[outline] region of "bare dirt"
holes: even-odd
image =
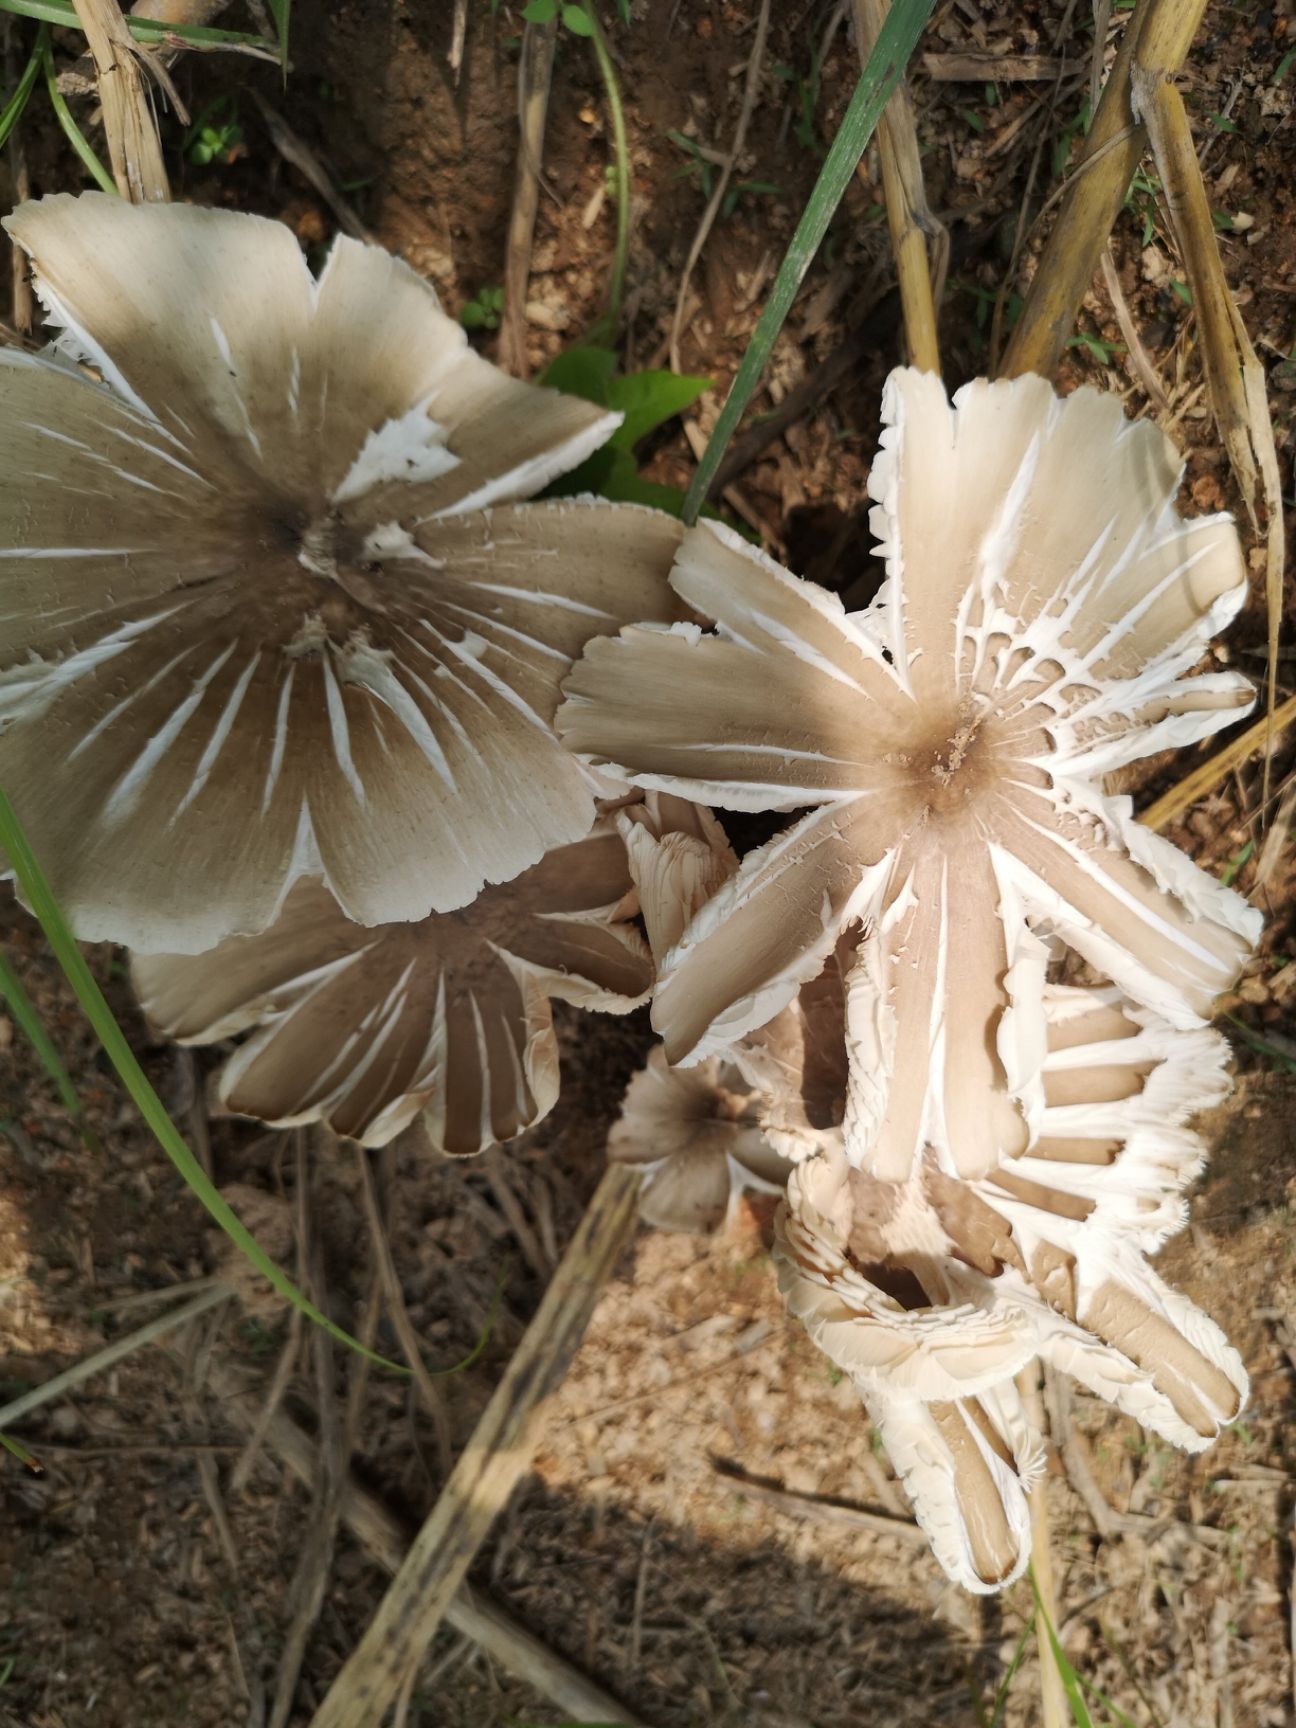
[[[850,1389],[781,1314],[768,1256],[768,1221],[749,1213],[714,1241],[641,1234],[608,1291],[550,1415],[540,1454],[474,1569],[474,1581],[654,1728],[978,1724],[987,1720],[1032,1608],[1027,1586],[981,1601],[952,1588],[906,1525],[907,1507]],[[1240,1072],[1235,1097],[1206,1124],[1213,1162],[1161,1267],[1227,1328],[1254,1377],[1250,1413],[1211,1453],[1186,1460],[1078,1392],[1074,1423],[1098,1493],[1125,1526],[1104,1537],[1055,1455],[1049,1502],[1066,1654],[1139,1728],[1274,1728],[1293,1722],[1292,1599],[1296,1345],[1296,1040],[1290,836],[1265,844],[1255,763],[1198,805],[1172,837],[1271,914],[1264,947],[1229,1004]],[[0,1721],[10,1728],[224,1728],[265,1722],[293,1609],[292,1576],[314,1518],[309,1495],[264,1456],[240,1492],[229,1481],[245,1435],[220,1387],[264,1395],[287,1344],[296,1350],[284,1407],[314,1432],[324,1389],[341,1406],[358,1370],[339,1350],[322,1369],[273,1302],[229,1301],[14,1427],[45,1472],[0,1464]],[[174,72],[191,113],[238,118],[230,159],[200,167],[178,153],[184,129],[168,122],[177,195],[281,216],[314,251],[335,231],[333,213],[271,142],[252,90],[280,110],[370,229],[434,281],[452,311],[501,280],[516,142],[517,6],[473,0],[459,88],[447,68],[452,7],[429,0],[298,1],[291,78],[244,59],[187,56]],[[411,1528],[424,1515],[483,1407],[595,1182],[622,1088],[650,1042],[644,1015],[618,1022],[563,1012],[564,1097],[523,1141],[472,1163],[436,1162],[409,1140],[377,1163],[392,1250],[429,1366],[453,1365],[478,1339],[500,1291],[490,1342],[469,1368],[439,1381],[444,1406],[434,1421],[393,1378],[371,1373],[359,1399],[353,1470]],[[73,1074],[95,1142],[87,1144],[9,1017],[0,1017],[0,1400],[14,1396],[161,1312],[153,1297],[227,1266],[220,1242],[125,1100],[29,917],[6,902],[0,934]],[[914,82],[931,204],[950,226],[954,260],[941,320],[948,382],[985,370],[1020,217],[1022,256],[1002,310],[1026,278],[1088,84],[1094,34],[1087,6],[940,3]],[[863,515],[881,384],[898,351],[876,158],[868,156],[779,343],[760,412],[767,412],[872,318],[878,337],[737,478],[728,500],[792,566],[860,599],[875,580]],[[1279,4],[1209,7],[1186,82],[1226,261],[1269,381],[1289,504],[1296,390],[1296,16]],[[681,267],[706,199],[700,160],[670,134],[724,151],[736,122],[757,7],[752,0],[634,0],[631,24],[610,26],[630,125],[634,195],[626,366],[662,365]],[[856,69],[841,6],[800,0],[777,7],[741,179],[754,184],[717,228],[696,273],[679,362],[717,379],[696,418],[708,430],[848,96]],[[306,1212],[322,1300],[342,1325],[359,1327],[375,1278],[354,1153],[207,1117],[208,1060],[151,1047],[130,1001],[121,956],[100,949],[94,966],[155,1082],[222,1184],[256,1192],[283,1234]],[[533,367],[581,334],[601,312],[613,239],[605,110],[588,45],[564,34],[555,75],[528,326]],[[1189,456],[1186,508],[1238,507],[1204,404],[1193,322],[1165,212],[1152,189],[1136,192],[1112,243],[1121,284]],[[561,1718],[454,1633],[432,1649],[405,1718],[423,1728],[503,1728]],[[307,1650],[292,1721],[304,1725],[378,1605],[385,1575],[343,1531]],[[1100,282],[1062,368],[1146,408]],[[35,193],[81,184],[62,137],[35,103],[20,135]],[[1028,1640],[1001,1719],[1017,1728],[1040,1720],[1035,1646]],[[677,424],[648,453],[653,478],[686,482],[693,455]],[[1228,651],[1259,675],[1264,621],[1259,582]],[[1136,791],[1143,802],[1192,765],[1166,759]],[[969,52],[992,59],[958,83],[938,75]],[[1290,743],[1274,757],[1275,797],[1293,761]],[[860,1508],[897,1522],[862,1530]],[[399,1349],[385,1317],[377,1347]]]

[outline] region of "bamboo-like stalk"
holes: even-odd
[[[518,73],[519,147],[505,263],[504,304],[500,330],[499,356],[502,367],[520,379],[529,375],[526,348],[526,305],[540,188],[540,174],[558,24],[557,14],[547,22],[526,22]]]
[[[446,1615],[492,1523],[532,1461],[543,1427],[545,1405],[560,1382],[583,1334],[601,1290],[635,1227],[638,1178],[624,1166],[609,1166],[533,1320],[446,1485],[410,1549],[371,1624],[312,1719],[311,1728],[355,1728],[355,1724],[380,1722]]]
[[[73,0],[95,66],[105,131],[113,175],[120,195],[136,203],[169,201],[170,191],[159,138],[144,79],[141,53],[123,20],[118,0]]]
[[[1131,79],[1136,56],[1146,65],[1157,65],[1172,73],[1182,64],[1203,15],[1206,0],[1145,0],[1131,16],[1087,138],[1000,367],[1001,376],[1011,377],[1033,372],[1052,377],[1074,326],[1076,314],[1099,266],[1101,256],[1147,144],[1147,135],[1131,106]]]
[[[1059,1625],[1048,1512],[1048,1473],[1045,1469],[1029,1495],[1031,1530],[1031,1567],[1038,1599],[1035,1630],[1040,1670],[1040,1707],[1042,1728],[1067,1728],[1072,1719],[1053,1643],[1054,1629]],[[1047,1434],[1046,1418],[1039,1386],[1040,1364],[1032,1362],[1018,1376],[1017,1383],[1029,1423],[1042,1436]]]
[[[936,303],[928,257],[927,236],[934,236],[940,257],[948,254],[948,235],[932,214],[926,198],[913,106],[905,82],[896,87],[879,124],[877,135],[889,232],[897,271],[909,360],[918,369],[940,374]],[[860,59],[866,66],[889,9],[889,0],[853,0]]]
[[[1178,42],[1163,21],[1153,17],[1145,27],[1132,75],[1132,102],[1147,130],[1191,288],[1205,376],[1214,421],[1256,532],[1259,497],[1264,496],[1266,527],[1266,588],[1269,656],[1266,712],[1272,727],[1275,712],[1278,635],[1281,621],[1284,548],[1281,480],[1263,370],[1226,279],[1206,189],[1182,97],[1171,80]],[[1267,754],[1265,766],[1266,796],[1269,766]]]

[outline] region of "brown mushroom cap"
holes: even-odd
[[[652,981],[651,957],[634,927],[618,915],[630,885],[623,842],[606,822],[582,840],[556,849],[511,883],[484,891],[470,907],[413,922],[366,928],[349,921],[317,879],[295,884],[276,923],[260,935],[233,938],[204,955],[134,955],[131,972],[144,1011],[154,1028],[185,1043],[207,1043],[257,1027],[222,1071],[219,1093],[227,1109],[283,1126],[318,1120],[367,1145],[383,1145],[420,1113],[436,1148],[466,1155],[515,1136],[551,1109],[558,1095],[558,1054],[548,999],[622,1013],[644,1002]]]
[[[0,586],[6,623],[0,658],[0,777],[78,935],[121,940],[138,950],[196,951],[269,924],[293,881],[320,878],[356,921],[376,925],[458,907],[589,829],[596,800],[586,769],[556,744],[551,725],[561,676],[590,635],[673,610],[664,578],[681,529],[659,512],[589,501],[518,505],[605,440],[619,418],[583,402],[510,379],[474,354],[425,282],[388,253],[339,238],[317,282],[285,226],[249,215],[88,195],[23,204],[4,224],[28,255],[64,353],[93,363],[103,383],[64,360],[0,351]]]

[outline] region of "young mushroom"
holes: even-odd
[[[1130,801],[1104,792],[1105,774],[1153,751],[1201,739],[1245,713],[1254,693],[1235,673],[1189,675],[1211,637],[1241,606],[1247,586],[1238,539],[1227,516],[1183,520],[1174,508],[1183,464],[1155,426],[1126,421],[1117,401],[1083,389],[1062,400],[1039,378],[969,385],[950,402],[933,376],[899,370],[886,385],[882,447],[869,481],[888,578],[873,605],[854,615],[714,523],[690,530],[677,554],[671,585],[713,628],[641,624],[590,644],[567,681],[557,724],[571,748],[643,786],[738,810],[812,809],[748,858],[696,914],[661,963],[652,1017],[673,1063],[727,1053],[786,1008],[835,952],[842,957],[847,1090],[841,1132],[792,1175],[784,1229],[789,1303],[866,1390],[913,1478],[943,1563],[972,1588],[999,1588],[1026,1561],[1022,1491],[1037,1458],[1008,1381],[1039,1349],[1181,1445],[1204,1445],[1241,1408],[1246,1376],[1214,1327],[1152,1277],[1139,1254],[1176,1206],[1184,1141],[1149,1139],[1144,1117],[1187,1089],[1198,1060],[1215,1087],[1219,1047],[1200,1030],[1257,939],[1260,914],[1134,820]],[[1080,1040],[1093,1048],[1082,1085],[1055,1048],[1066,1004],[1045,983],[1050,959],[1067,947],[1113,983]],[[1074,1087],[1087,1129],[1061,1126],[1057,1093]],[[1142,1039],[1132,1068],[1110,1045]]]
[[[420,1115],[435,1148],[467,1155],[518,1134],[548,1113],[558,1097],[559,1063],[549,999],[621,1014],[645,1001],[653,978],[651,956],[627,914],[634,901],[624,843],[606,820],[582,840],[553,850],[513,882],[483,891],[469,907],[415,921],[366,928],[348,920],[318,878],[297,882],[271,929],[254,936],[232,938],[204,955],[134,955],[131,972],[143,1010],[153,1028],[183,1043],[204,1045],[256,1027],[220,1073],[219,1097],[226,1109],[283,1127],[318,1120],[368,1146],[382,1145]]]
[[[196,952],[270,924],[297,880],[320,879],[352,920],[377,925],[454,909],[587,832],[595,815],[595,786],[551,732],[561,676],[591,635],[673,612],[664,577],[681,530],[661,513],[591,500],[520,504],[605,441],[620,418],[584,402],[512,380],[474,354],[427,284],[387,252],[340,237],[316,280],[286,226],[246,214],[85,195],[22,204],[4,224],[33,264],[36,290],[60,334],[52,357],[0,350],[0,570],[6,625],[0,660],[0,775],[76,933],[151,951]]]

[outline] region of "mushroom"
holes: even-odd
[[[1227,1092],[1227,1043],[1210,1030],[1182,1031],[1114,990],[1049,985],[1045,992],[1046,1035],[1038,1135],[1029,1152],[974,1183],[950,1179],[927,1148],[916,1179],[890,1182],[851,1166],[840,1144],[797,1167],[776,1227],[780,1282],[788,1307],[861,1391],[946,1571],[970,1590],[997,1590],[1019,1575],[1029,1555],[1028,1491],[1039,1443],[1024,1424],[1011,1377],[1037,1354],[1181,1448],[1201,1450],[1243,1409],[1248,1379],[1240,1359],[1211,1320],[1154,1274],[1144,1258],[1185,1222],[1183,1189],[1200,1169],[1205,1151],[1187,1121]]]
[[[771,1144],[761,1124],[759,1100],[735,1066],[713,1057],[689,1069],[670,1069],[660,1044],[651,1050],[645,1068],[633,1077],[625,1094],[621,1116],[610,1132],[607,1149],[609,1159],[640,1169],[643,1176],[638,1199],[640,1215],[651,1226],[676,1231],[715,1231],[728,1217],[744,1189],[782,1196],[792,1165]]]
[[[204,1044],[258,1028],[224,1065],[218,1095],[226,1109],[283,1127],[318,1120],[368,1146],[383,1145],[420,1114],[435,1148],[454,1154],[471,1154],[516,1135],[546,1115],[558,1097],[559,1063],[549,999],[620,1014],[646,1001],[653,974],[650,954],[627,914],[633,898],[623,841],[605,820],[582,840],[555,849],[511,883],[485,890],[469,907],[415,921],[366,928],[348,920],[318,877],[297,882],[271,929],[252,937],[234,937],[204,955],[134,955],[132,977],[145,1015],[155,1029],[186,1044]]]
[[[1103,791],[1110,770],[1229,725],[1254,699],[1247,681],[1229,672],[1189,676],[1212,634],[1239,610],[1247,585],[1237,536],[1227,516],[1181,519],[1174,506],[1183,467],[1163,434],[1092,390],[1059,399],[1040,378],[968,385],[950,404],[937,378],[902,369],[885,388],[883,444],[869,481],[888,578],[873,605],[856,614],[711,522],[688,532],[670,578],[685,604],[717,624],[636,625],[590,644],[568,679],[557,725],[571,747],[642,786],[739,810],[812,810],[747,858],[700,908],[661,962],[652,1016],[671,1062],[690,1064],[745,1047],[838,958],[848,1084],[841,1126],[793,1171],[779,1228],[782,1285],[790,1308],[860,1388],[907,1480],[943,1565],[971,1589],[999,1589],[1024,1567],[1029,1543],[1024,1496],[1039,1456],[1009,1382],[1039,1352],[1169,1439],[1195,1450],[1241,1411],[1247,1376],[1217,1328],[1152,1274],[1143,1255],[1182,1219],[1182,1188],[1201,1158],[1186,1117],[1222,1092],[1224,1048],[1205,1023],[1259,935],[1259,913],[1134,820],[1130,800]],[[1110,983],[1094,995],[1048,985],[1049,962],[1070,950]]]
[[[1100,777],[1125,762],[1225,727],[1253,702],[1250,684],[1232,672],[1186,677],[1212,633],[1241,606],[1247,582],[1236,534],[1227,516],[1182,520],[1173,507],[1182,464],[1155,426],[1126,422],[1117,401],[1083,389],[1061,401],[1040,378],[968,385],[950,404],[935,377],[902,369],[886,385],[882,449],[869,480],[889,578],[869,609],[849,615],[834,596],[789,574],[719,524],[705,523],[685,536],[670,578],[679,596],[718,627],[636,625],[590,643],[568,679],[557,724],[571,748],[643,786],[739,810],[815,808],[745,860],[699,911],[663,962],[652,1015],[672,1062],[700,1060],[771,1020],[848,935],[846,1153],[854,1166],[885,1180],[906,1180],[929,1147],[948,1176],[976,1180],[1027,1149],[1039,1111],[1046,931],[1176,1027],[1199,1026],[1257,938],[1260,915],[1134,819],[1129,799],[1105,795]]]
[[[316,878],[354,921],[375,926],[465,906],[485,883],[503,883],[591,827],[597,787],[551,731],[561,676],[589,637],[633,619],[674,615],[664,578],[681,529],[663,513],[589,500],[520,504],[605,441],[620,416],[508,377],[474,354],[427,284],[383,250],[338,238],[317,281],[286,226],[249,215],[88,195],[24,203],[4,223],[34,265],[36,290],[61,333],[52,356],[0,351],[0,579],[6,625],[0,657],[0,775],[76,933],[150,951],[197,952],[272,923],[294,883]]]

